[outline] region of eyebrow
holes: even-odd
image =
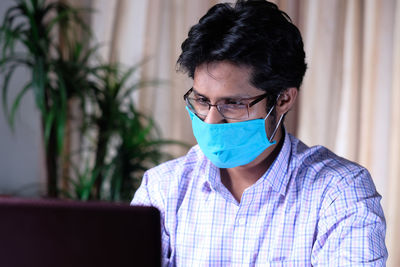
[[[247,98],[252,97],[246,94],[238,94],[236,95],[235,95],[227,97],[222,97],[217,99],[217,102],[221,100],[236,99],[238,99]],[[193,88],[193,91],[195,94],[208,99],[210,98],[200,93]]]

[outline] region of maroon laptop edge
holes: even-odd
[[[149,207],[138,207],[120,204],[40,200],[12,199],[0,198],[0,266],[5,267],[88,267],[92,266],[101,267],[161,266],[160,214],[157,209]]]

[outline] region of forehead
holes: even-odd
[[[259,94],[264,92],[251,85],[250,81],[252,72],[250,67],[244,66],[239,66],[226,61],[217,62],[205,63],[197,67],[195,70],[193,87],[195,91],[205,96],[218,98],[229,97],[247,97]]]

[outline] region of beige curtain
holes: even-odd
[[[395,0],[378,1],[374,0],[274,0],[278,5],[289,14],[302,33],[309,67],[301,89],[298,102],[286,119],[286,127],[308,145],[320,144],[326,146],[338,154],[367,167],[371,172],[379,193],[383,196],[382,202],[386,216],[388,229],[386,242],[389,250],[388,266],[400,266],[400,247],[396,244],[400,237],[400,209],[396,207],[400,200],[400,108],[398,102],[400,98],[400,2]],[[133,96],[142,110],[153,116],[160,127],[165,138],[171,138],[191,143],[195,143],[188,118],[184,108],[182,96],[193,84],[184,74],[176,73],[175,64],[180,51],[180,45],[185,38],[190,27],[214,4],[223,1],[201,0],[149,0],[145,1],[133,0],[91,0],[92,6],[97,12],[93,15],[91,22],[98,40],[106,44],[102,49],[103,58],[110,60],[118,60],[130,65],[146,60],[137,78],[148,80],[162,80],[159,86],[145,88]],[[176,155],[182,155],[185,151],[177,147],[170,150]]]

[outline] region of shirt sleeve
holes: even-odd
[[[364,169],[359,172],[350,182],[345,182],[345,186],[340,186],[331,196],[324,207],[322,207],[316,238],[312,251],[312,260],[313,266],[385,266],[387,257],[387,252],[385,244],[385,236],[386,226],[384,217],[380,202],[381,196],[377,193],[369,173]]]
[[[131,205],[145,206],[149,206],[156,207],[160,211],[161,223],[161,231],[162,253],[162,266],[170,266],[169,260],[170,248],[170,239],[169,234],[166,230],[165,223],[165,202],[160,189],[159,178],[156,172],[147,171],[144,175],[140,186],[137,190],[131,203]]]

